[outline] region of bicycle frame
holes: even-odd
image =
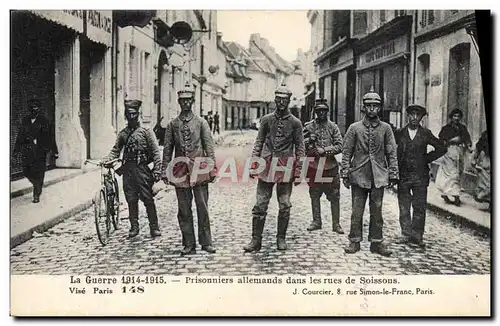
[[[119,188],[113,163],[120,161],[120,159],[115,159],[111,161],[103,163],[91,160],[87,160],[84,164],[90,163],[98,166],[101,168],[100,173],[100,187],[94,203],[95,207],[101,207],[101,198],[104,204],[106,223],[106,233],[109,237],[110,224],[112,223],[115,229],[118,229],[119,210]],[[98,213],[96,208],[96,225],[99,239],[103,245],[107,245],[107,237],[103,238],[98,222],[100,214],[100,209]],[[116,202],[118,203],[117,207],[115,207]]]

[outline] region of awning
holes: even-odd
[[[79,33],[83,33],[83,28],[84,10],[28,10],[32,13],[37,16],[52,22],[62,25],[75,31]]]
[[[86,36],[91,40],[105,45],[111,47],[112,45],[112,34],[113,30],[112,25],[113,21],[112,20],[113,15],[111,10],[86,10],[87,26]]]

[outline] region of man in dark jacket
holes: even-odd
[[[33,185],[33,203],[39,203],[43,187],[46,168],[46,162],[47,154],[50,150],[57,159],[58,152],[53,135],[51,126],[48,120],[44,115],[40,113],[41,105],[40,101],[36,99],[31,99],[27,102],[30,109],[30,114],[22,119],[14,149],[14,154],[21,153],[22,157],[23,171],[24,175]]]
[[[363,98],[363,109],[365,116],[362,121],[356,122],[349,126],[344,139],[342,158],[342,176],[344,185],[348,188],[352,187],[352,204],[351,227],[349,235],[350,244],[344,251],[350,255],[359,251],[362,238],[363,218],[366,201],[369,195],[370,223],[368,239],[371,243],[370,251],[385,256],[389,256],[393,253],[383,244],[383,225],[382,206],[385,187],[391,187],[397,183],[398,177],[398,167],[396,145],[393,132],[389,124],[380,120],[378,116],[382,103],[380,96],[371,89]]]
[[[217,110],[214,116],[214,125],[213,132],[215,135],[216,131],[220,136],[220,116],[218,112]]]
[[[214,181],[216,173],[214,143],[208,122],[191,111],[194,103],[194,90],[188,83],[185,88],[178,92],[178,102],[181,108],[181,112],[176,118],[169,122],[166,128],[162,167],[162,179],[167,184],[174,185],[178,202],[178,220],[182,235],[182,243],[184,247],[181,251],[181,255],[190,255],[196,253],[196,240],[194,231],[192,205],[193,196],[196,204],[198,223],[198,240],[203,251],[214,254],[217,250],[213,247],[211,234],[208,204],[209,194],[208,184]],[[213,164],[210,168],[209,161]]]
[[[129,219],[131,224],[131,228],[129,234],[129,238],[136,237],[139,232],[138,203],[139,199],[143,202],[147,212],[150,228],[150,233],[152,237],[156,237],[161,236],[152,187],[154,183],[160,180],[161,168],[161,156],[158,143],[152,130],[141,126],[138,119],[140,107],[142,103],[140,100],[127,100],[124,102],[125,108],[125,116],[128,122],[127,126],[119,132],[115,144],[108,155],[101,161],[105,163],[119,157],[123,148],[123,189],[129,209]],[[154,165],[152,171],[148,166],[152,161]]]
[[[404,127],[396,132],[395,136],[398,147],[397,152],[399,171],[398,196],[402,237],[397,243],[405,243],[412,242],[424,247],[423,236],[425,227],[425,223],[427,199],[427,191],[429,183],[429,163],[437,159],[446,153],[446,147],[444,143],[433,135],[430,130],[421,126],[420,122],[427,113],[426,109],[422,106],[413,104],[407,107],[407,112],[409,123]],[[432,146],[434,150],[428,153],[427,149],[428,144]],[[410,214],[410,205],[413,209],[413,218]]]
[[[333,122],[328,119],[329,108],[325,99],[317,99],[315,105],[314,110],[317,118],[305,124],[304,134],[307,157],[314,157],[314,161],[309,163],[307,174],[312,210],[313,219],[311,224],[306,230],[311,231],[322,229],[321,206],[320,198],[324,193],[330,203],[332,218],[332,230],[337,233],[345,234],[339,222],[340,210],[340,186],[339,165],[334,155],[342,153],[342,137],[338,126]]]
[[[305,154],[302,122],[292,115],[288,107],[292,93],[284,84],[275,90],[276,111],[261,118],[261,123],[252,153],[252,158],[260,158],[265,161],[265,165],[259,174],[255,172],[259,164],[252,164],[251,178],[258,175],[257,200],[252,210],[253,217],[252,222],[252,240],[243,248],[247,252],[259,251],[261,249],[262,237],[268,206],[275,183],[279,207],[277,233],[277,250],[287,250],[285,238],[290,216],[291,203],[290,199],[293,185],[300,185],[301,169],[299,161]]]

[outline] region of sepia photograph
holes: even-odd
[[[10,316],[208,316],[212,315],[309,316],[491,316],[491,194],[492,112],[483,83],[484,63],[481,33],[493,33],[491,26],[478,28],[477,18],[490,19],[490,10],[376,9],[242,10],[194,9],[114,10],[83,9],[10,10]]]

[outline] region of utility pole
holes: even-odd
[[[200,49],[200,77],[199,81],[200,85],[200,116],[203,117],[203,84],[205,83],[204,68],[204,46],[205,45],[201,44]]]

